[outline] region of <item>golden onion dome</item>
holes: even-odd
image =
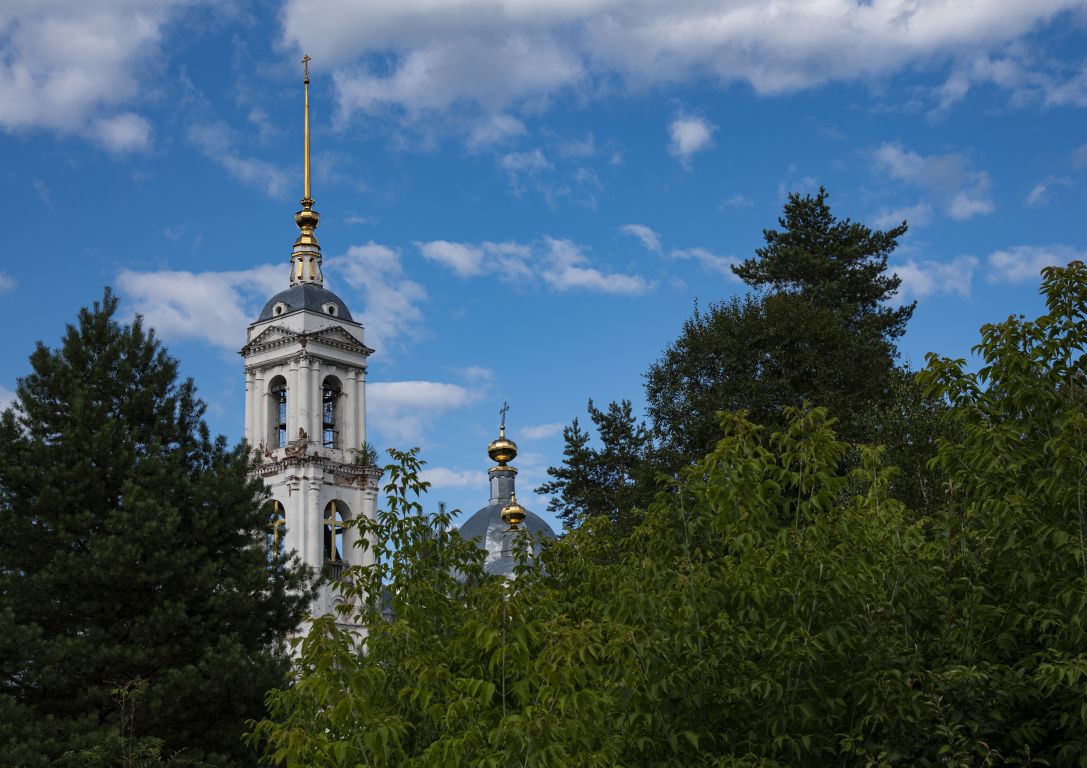
[[[526,510],[517,502],[515,493],[511,495],[510,503],[502,510],[501,514],[502,520],[510,526],[509,531],[517,530],[518,525],[524,521],[526,517]]]
[[[488,449],[488,454],[491,459],[499,464],[499,466],[505,468],[506,464],[516,458],[517,454],[517,447],[515,443],[505,437],[505,429],[503,425],[500,430],[500,436],[489,444]]]

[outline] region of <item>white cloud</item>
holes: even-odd
[[[16,283],[15,279],[6,273],[0,271],[0,293],[3,293],[12,290],[16,287]]]
[[[500,159],[499,164],[503,169],[511,173],[520,173],[537,171],[550,168],[551,164],[543,153],[541,149],[536,148],[528,152],[506,154]]]
[[[111,153],[122,154],[146,151],[151,145],[151,125],[145,118],[130,112],[97,119],[92,123],[91,132],[96,141]]]
[[[392,382],[371,382],[367,384],[367,416],[382,434],[409,447],[423,444],[426,429],[441,413],[468,405],[476,399],[476,394],[470,390],[455,384],[426,381],[396,381]]]
[[[42,129],[85,136],[113,153],[147,149],[150,139],[150,126],[144,118],[121,108],[140,97],[141,74],[153,71],[165,28],[180,8],[195,4],[195,0],[54,0],[6,5],[0,13],[0,129],[11,131]]]
[[[283,127],[272,118],[263,107],[256,106],[251,108],[246,117],[247,121],[257,128],[258,134],[259,143],[266,144],[279,137],[284,133]]]
[[[670,138],[669,153],[678,158],[685,168],[690,166],[690,159],[694,154],[711,146],[713,142],[712,137],[717,127],[698,117],[679,117],[672,122],[669,127],[669,134]]]
[[[938,117],[959,101],[977,84],[992,84],[1009,92],[1011,104],[1018,106],[1037,104],[1048,106],[1087,106],[1087,66],[1080,62],[1068,63],[1051,56],[1041,57],[1030,47],[1013,41],[995,53],[984,51],[956,57],[956,63],[946,82],[934,91],[939,103],[930,114]]]
[[[569,240],[546,237],[532,245],[510,242],[499,243],[487,242],[476,244],[435,241],[417,244],[425,258],[442,264],[462,277],[493,275],[502,280],[513,281],[538,280],[558,291],[582,290],[621,295],[637,295],[650,291],[654,285],[639,275],[603,271],[592,266],[582,246]]]
[[[432,489],[473,487],[478,488],[486,488],[488,484],[488,473],[477,470],[455,470],[444,467],[427,467],[420,472],[420,479],[430,483]]]
[[[924,226],[931,220],[932,212],[931,206],[927,203],[920,201],[914,205],[897,208],[882,208],[871,217],[871,225],[879,229],[890,229],[896,227],[905,221],[913,228]]]
[[[901,284],[898,292],[894,299],[898,304],[939,293],[956,294],[963,297],[970,296],[973,275],[979,261],[973,256],[959,256],[949,262],[910,259],[901,264],[892,265],[891,270],[901,278]]]
[[[460,277],[474,277],[485,273],[494,275],[503,280],[528,279],[534,275],[528,263],[532,256],[532,247],[513,242],[469,244],[439,240],[429,242],[416,244],[424,258],[443,265],[451,269]]]
[[[476,150],[489,146],[505,142],[511,139],[526,134],[526,128],[520,120],[508,114],[488,115],[481,119],[470,132],[467,142],[469,149]]]
[[[721,201],[721,207],[749,207],[753,204],[751,200],[742,194],[736,193]]]
[[[142,314],[163,338],[170,340],[199,340],[219,348],[236,351],[245,343],[245,330],[271,296],[288,287],[289,273],[287,264],[270,264],[239,271],[210,271],[198,273],[168,270],[149,272],[122,270],[117,277],[117,287],[135,313]],[[418,331],[423,319],[421,307],[427,299],[425,288],[404,275],[398,252],[385,246],[370,243],[349,248],[345,255],[324,259],[326,274],[333,275],[326,282],[353,310],[352,317],[365,325],[367,344],[385,352],[403,337],[413,337]]]
[[[659,235],[649,227],[641,224],[628,224],[620,227],[620,232],[636,237],[648,251],[656,253],[661,253],[661,243]]]
[[[947,214],[952,218],[958,220],[965,220],[980,215],[991,213],[994,208],[989,192],[988,175],[984,174],[981,182],[971,190],[960,190],[953,195],[947,207]]]
[[[0,384],[0,411],[2,411],[13,405],[16,398],[16,393],[12,390]]]
[[[545,282],[560,291],[579,289],[619,295],[640,295],[650,290],[653,285],[640,276],[617,273],[606,273],[588,266],[588,259],[577,244],[565,239],[545,238],[547,266],[542,270],[541,276]]]
[[[777,199],[784,199],[793,193],[813,195],[817,192],[820,187],[818,180],[812,176],[803,176],[799,178],[787,178],[779,182],[777,189]],[[790,164],[788,171],[790,175],[795,173],[797,169],[795,164]]]
[[[261,190],[270,197],[279,199],[286,196],[291,184],[298,184],[295,176],[267,161],[245,156],[236,148],[231,129],[222,121],[213,121],[191,126],[188,132],[188,139],[197,149],[209,159],[219,164],[234,178],[243,183]]]
[[[565,425],[560,422],[549,423],[529,426],[523,428],[518,431],[518,436],[526,440],[539,440],[549,438],[561,433]]]
[[[738,279],[732,271],[731,267],[740,261],[732,257],[728,257],[715,254],[702,247],[696,247],[687,249],[673,249],[670,254],[671,258],[685,260],[693,259],[699,263],[704,269],[717,272],[734,279]]]
[[[456,370],[468,382],[480,384],[486,384],[490,382],[494,379],[495,374],[493,370],[482,366],[468,366]]]
[[[1043,183],[1039,182],[1030,191],[1024,199],[1024,204],[1030,207],[1038,207],[1045,204],[1048,201],[1049,195],[1047,186]]]
[[[874,154],[876,168],[893,178],[926,190],[951,218],[962,220],[993,212],[994,208],[990,193],[990,179],[987,172],[971,168],[966,156],[958,153],[925,156],[894,143],[884,143]]]
[[[997,51],[1063,12],[1082,8],[1082,0],[991,0],[969,3],[946,0],[823,0],[803,0],[706,2],[701,0],[492,0],[365,2],[324,0],[321,14],[313,14],[309,0],[287,0],[281,17],[283,42],[295,50],[320,50],[328,66],[335,68],[340,113],[395,107],[410,115],[474,104],[487,112],[498,112],[516,103],[541,102],[565,90],[589,95],[606,90],[594,86],[616,80],[634,87],[711,77],[723,84],[746,81],[759,93],[780,93],[830,82],[868,79],[935,62],[959,61]],[[1051,89],[1050,100],[1074,102],[1087,90],[1076,76]]]
[[[51,191],[43,179],[38,178],[33,180],[32,186],[36,195],[47,208],[51,210],[55,210],[55,205]]]
[[[450,268],[460,277],[471,277],[480,274],[485,256],[483,249],[478,246],[441,240],[416,244],[422,254],[427,260],[434,261]]]
[[[287,286],[288,274],[285,266],[264,265],[250,270],[196,273],[185,271],[138,272],[122,269],[117,278],[117,288],[130,304],[133,311],[144,316],[146,322],[167,340],[200,340],[219,348],[236,351],[245,344],[245,328],[255,319],[260,308],[268,298]]]
[[[364,311],[352,315],[366,327],[367,344],[385,352],[402,337],[415,338],[421,329],[423,318],[422,306],[427,302],[428,295],[424,287],[407,276],[402,267],[399,250],[371,242],[365,245],[350,247],[345,255],[325,259],[328,272],[336,279],[342,278],[353,291],[341,291],[340,296],[351,306],[362,305]],[[359,295],[359,301],[352,300]]]
[[[560,154],[565,157],[569,157],[582,158],[594,156],[597,151],[594,134],[590,131],[586,136],[580,139],[572,139],[560,142],[558,149]]]
[[[537,147],[529,151],[508,153],[499,158],[498,166],[507,173],[511,187],[515,195],[520,196],[523,191],[523,183],[526,178],[530,180],[534,179],[541,173],[553,167],[541,149]]]
[[[1073,165],[1077,167],[1082,167],[1087,166],[1087,143],[1086,143],[1076,148],[1072,153],[1071,157]]]
[[[1048,266],[1062,266],[1073,260],[1087,260],[1087,252],[1078,251],[1069,245],[1053,245],[1049,246],[1017,246],[995,251],[989,255],[987,280],[991,283],[1022,283],[1038,280],[1042,269]]]
[[[1072,182],[1071,179],[1064,177],[1047,176],[1035,185],[1026,196],[1023,203],[1028,207],[1040,207],[1048,203],[1051,197],[1054,186],[1070,186]]]

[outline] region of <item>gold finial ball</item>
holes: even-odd
[[[506,438],[503,433],[500,437],[490,443],[488,447],[488,454],[490,458],[501,466],[505,466],[509,462],[516,458],[517,454],[517,447],[515,443]]]
[[[523,522],[526,516],[526,510],[520,505],[519,505],[514,494],[511,498],[510,503],[503,509],[501,514],[502,520],[510,526],[510,530],[516,530],[518,525]]]

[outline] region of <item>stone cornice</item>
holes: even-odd
[[[245,357],[264,352],[272,351],[294,345],[306,348],[311,340],[332,348],[368,357],[375,351],[357,340],[341,328],[329,327],[308,333],[296,332],[279,325],[273,325],[261,332],[256,338],[249,342],[240,350],[240,354]]]
[[[329,457],[316,453],[309,453],[307,444],[299,441],[295,441],[287,446],[284,457],[278,458],[268,458],[267,453],[263,461],[250,470],[252,476],[266,478],[287,472],[292,469],[310,465],[318,467],[327,475],[331,475],[334,484],[345,486],[357,486],[364,489],[377,490],[382,471],[379,467],[337,461]]]

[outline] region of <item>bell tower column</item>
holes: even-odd
[[[245,429],[244,434],[245,438],[249,443],[251,450],[255,450],[257,446],[253,441],[254,434],[253,419],[255,395],[254,389],[255,385],[255,374],[253,370],[246,369],[245,374]]]
[[[355,422],[357,426],[356,445],[353,447],[361,449],[366,441],[366,421],[365,417],[366,411],[365,386],[367,369],[363,367],[358,370],[356,382],[357,386],[357,394],[355,406]]]
[[[340,400],[340,420],[342,424],[341,431],[341,447],[348,449],[356,449],[360,447],[357,438],[357,408],[358,394],[356,375],[356,370],[353,366],[348,369],[344,387]]]
[[[299,428],[305,430],[308,440],[319,440],[320,436],[313,432],[310,415],[312,404],[310,367],[311,363],[310,356],[304,350],[299,356],[298,383],[298,420]],[[301,432],[291,436],[301,438]]]
[[[268,444],[265,432],[267,417],[267,404],[265,394],[263,369],[258,368],[253,371],[253,387],[251,391],[251,410],[253,418],[250,431],[247,431],[246,436],[254,450],[259,450],[262,443]]]

